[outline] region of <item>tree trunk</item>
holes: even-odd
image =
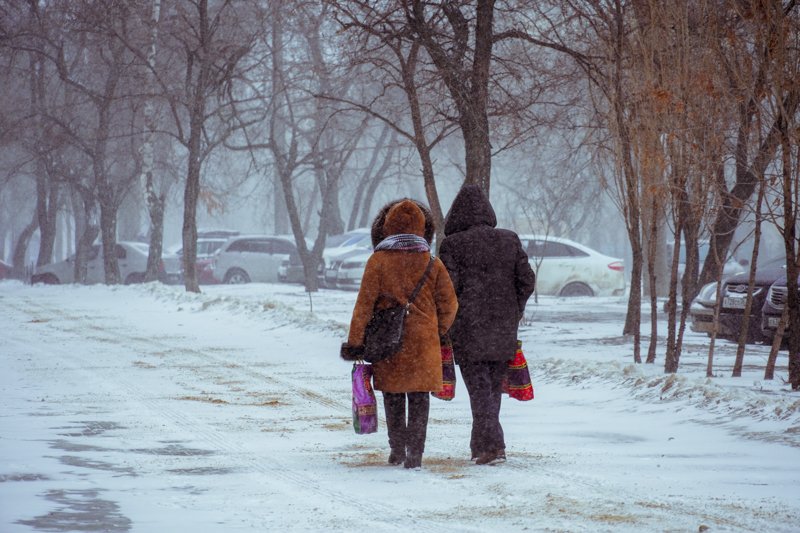
[[[59,184],[51,180],[43,164],[37,164],[37,217],[40,236],[40,241],[37,265],[41,266],[52,262],[56,233],[56,223],[59,200]]]
[[[786,328],[788,320],[788,307],[784,306],[780,319],[773,338],[770,351],[765,369],[764,380],[770,380],[774,379],[774,372],[778,353],[783,342],[783,338]]]
[[[753,303],[753,293],[755,285],[756,269],[761,238],[761,231],[762,217],[761,210],[766,188],[766,184],[764,180],[760,180],[758,194],[755,209],[755,224],[753,245],[748,282],[748,287],[745,306],[742,318],[741,330],[739,336],[736,356],[732,372],[732,377],[741,377],[746,344],[749,339],[749,333]]]
[[[185,288],[187,292],[200,293],[196,270],[197,250],[197,230],[196,217],[200,186],[200,178],[202,163],[204,158],[202,140],[206,108],[206,94],[210,83],[211,57],[209,57],[210,23],[208,16],[208,0],[200,0],[197,4],[199,33],[198,37],[201,50],[195,59],[199,62],[197,66],[198,72],[195,79],[191,81],[189,88],[189,138],[186,146],[188,151],[187,174],[184,192],[184,213],[182,229],[183,265]]]
[[[187,292],[199,293],[200,289],[195,266],[197,257],[197,232],[196,217],[200,185],[201,157],[201,133],[204,104],[200,102],[195,102],[195,107],[192,111],[190,136],[188,148],[189,155],[188,160],[186,182],[184,192],[184,213],[182,231],[184,284]],[[202,86],[198,80],[196,90],[200,96]]]
[[[729,193],[724,187],[724,181],[721,185],[721,193],[723,197],[723,205],[712,225],[709,253],[701,271],[699,286],[720,279],[734,233],[739,223],[743,207],[752,195],[758,182],[757,176],[762,176],[773,159],[781,140],[781,125],[782,117],[777,118],[769,132],[760,145],[752,164],[748,164],[748,136],[750,117],[744,110],[740,115],[740,121],[737,146],[735,153],[736,183]],[[793,116],[797,110],[800,99],[800,87],[795,86],[788,93],[781,106],[787,116]]]
[[[386,140],[392,127],[385,123],[374,147],[369,161],[365,168],[357,185],[354,197],[353,204],[348,220],[347,229],[349,231],[353,230],[358,219],[359,212],[362,206],[364,194],[368,185],[375,177],[374,170],[381,152],[386,144]],[[392,153],[390,148],[384,162],[388,159],[388,154]]]
[[[494,38],[493,21],[495,0],[477,0],[475,12],[474,48],[471,70],[467,71],[461,64],[466,62],[466,40],[469,36],[465,34],[468,22],[455,2],[446,2],[440,7],[454,28],[456,46],[444,45],[437,39],[438,35],[425,19],[425,2],[414,1],[409,21],[420,42],[426,49],[449,91],[458,113],[458,121],[464,142],[466,171],[465,184],[479,184],[489,198],[491,169],[491,148],[488,118],[488,88]]]
[[[781,124],[782,140],[782,152],[784,224],[783,235],[786,255],[787,299],[785,304],[788,309],[788,368],[789,380],[792,390],[800,390],[800,294],[798,294],[798,269],[797,232],[797,222],[798,208],[796,201],[800,184],[793,177],[789,124],[794,123],[785,115]]]
[[[164,216],[166,199],[164,193],[157,195],[153,182],[152,170],[146,173],[146,191],[148,211],[150,222],[149,249],[145,281],[148,282],[159,280],[159,275],[163,250],[163,236]]]
[[[117,222],[116,215],[117,207],[112,188],[108,183],[104,183],[98,187],[98,196],[100,208],[100,230],[102,242],[103,258],[103,262],[105,274],[105,283],[109,285],[114,285],[122,282],[116,250],[116,244]]]
[[[657,299],[658,295],[657,284],[657,265],[656,260],[658,255],[657,248],[664,248],[660,244],[661,238],[658,231],[658,216],[657,199],[655,194],[652,193],[652,201],[649,215],[650,221],[647,241],[648,293],[650,299],[651,321],[651,328],[650,339],[646,361],[649,364],[654,364],[656,357],[656,350],[658,342],[658,303]]]
[[[100,227],[98,223],[97,208],[96,202],[92,188],[78,186],[82,204],[82,212],[81,219],[77,219],[77,212],[76,215],[76,228],[80,233],[76,245],[76,251],[74,267],[74,276],[75,282],[85,284],[87,280],[88,268],[87,262],[93,244],[100,232]]]
[[[154,181],[155,158],[154,153],[155,131],[157,127],[157,119],[155,115],[155,107],[152,99],[148,98],[145,103],[144,108],[145,138],[142,145],[142,173],[145,179],[145,198],[150,222],[148,258],[144,281],[149,282],[158,280],[163,250],[163,232],[166,195],[157,193]],[[154,91],[156,85],[153,72],[156,66],[158,35],[158,26],[160,19],[161,0],[152,0],[150,40],[147,57],[147,61],[149,68],[147,75],[147,86]]]
[[[392,159],[396,149],[397,132],[392,129],[385,156],[381,166],[372,178],[369,183],[362,202],[361,203],[361,217],[359,227],[369,227],[371,215],[373,199],[378,187],[385,178],[392,163]]]
[[[285,234],[290,233],[289,226],[289,219],[285,201],[282,190],[282,185],[279,177],[277,175],[273,177],[274,219],[274,230],[276,234]]]
[[[28,268],[26,261],[26,257],[29,243],[31,238],[38,226],[37,212],[34,212],[31,222],[23,229],[18,238],[14,248],[12,263],[12,277],[22,280],[26,279]]]

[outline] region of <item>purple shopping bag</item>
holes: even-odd
[[[354,429],[357,434],[365,434],[377,432],[378,421],[377,412],[377,404],[374,392],[371,384],[372,378],[372,369],[371,365],[361,362],[357,362],[353,365],[352,374],[352,403],[353,421]]]

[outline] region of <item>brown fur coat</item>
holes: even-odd
[[[452,283],[444,265],[439,259],[435,259],[431,270],[406,319],[403,348],[389,359],[374,364],[374,388],[388,393],[438,391],[442,383],[442,370],[439,337],[447,332],[455,317],[458,305]],[[395,303],[393,299],[405,303],[424,272],[431,254],[407,251],[386,250],[375,252],[368,260],[353,313],[347,345],[354,347],[363,346],[364,331],[374,308],[386,307]],[[390,209],[385,224],[386,236],[409,232],[423,237],[425,228],[425,218],[421,210],[411,201],[403,201]]]

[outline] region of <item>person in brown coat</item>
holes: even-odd
[[[403,464],[407,468],[420,468],[425,444],[431,392],[440,391],[442,384],[442,373],[440,336],[445,334],[454,320],[458,306],[454,289],[443,263],[436,258],[406,319],[402,349],[389,358],[373,364],[375,390],[382,390],[390,449],[389,464]],[[347,344],[342,345],[341,355],[344,360],[358,360],[363,352],[363,342],[365,329],[374,309],[387,307],[398,302],[405,304],[426,269],[431,258],[429,242],[425,238],[426,218],[423,212],[413,200],[404,199],[392,206],[386,214],[383,229],[385,237],[376,247],[366,266],[353,312]]]

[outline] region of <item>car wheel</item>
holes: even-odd
[[[250,283],[251,280],[246,272],[238,268],[234,268],[227,272],[224,280],[226,284],[239,284]]]
[[[568,284],[561,290],[559,295],[563,297],[593,296],[595,295],[592,290],[589,286],[584,283],[578,282],[573,282]]]
[[[55,285],[60,284],[60,280],[52,273],[46,273],[44,274],[36,275],[32,276],[31,281],[32,285],[33,284],[41,283],[49,285]]]
[[[127,285],[134,284],[143,283],[145,277],[144,273],[131,273],[125,278],[124,283]]]

